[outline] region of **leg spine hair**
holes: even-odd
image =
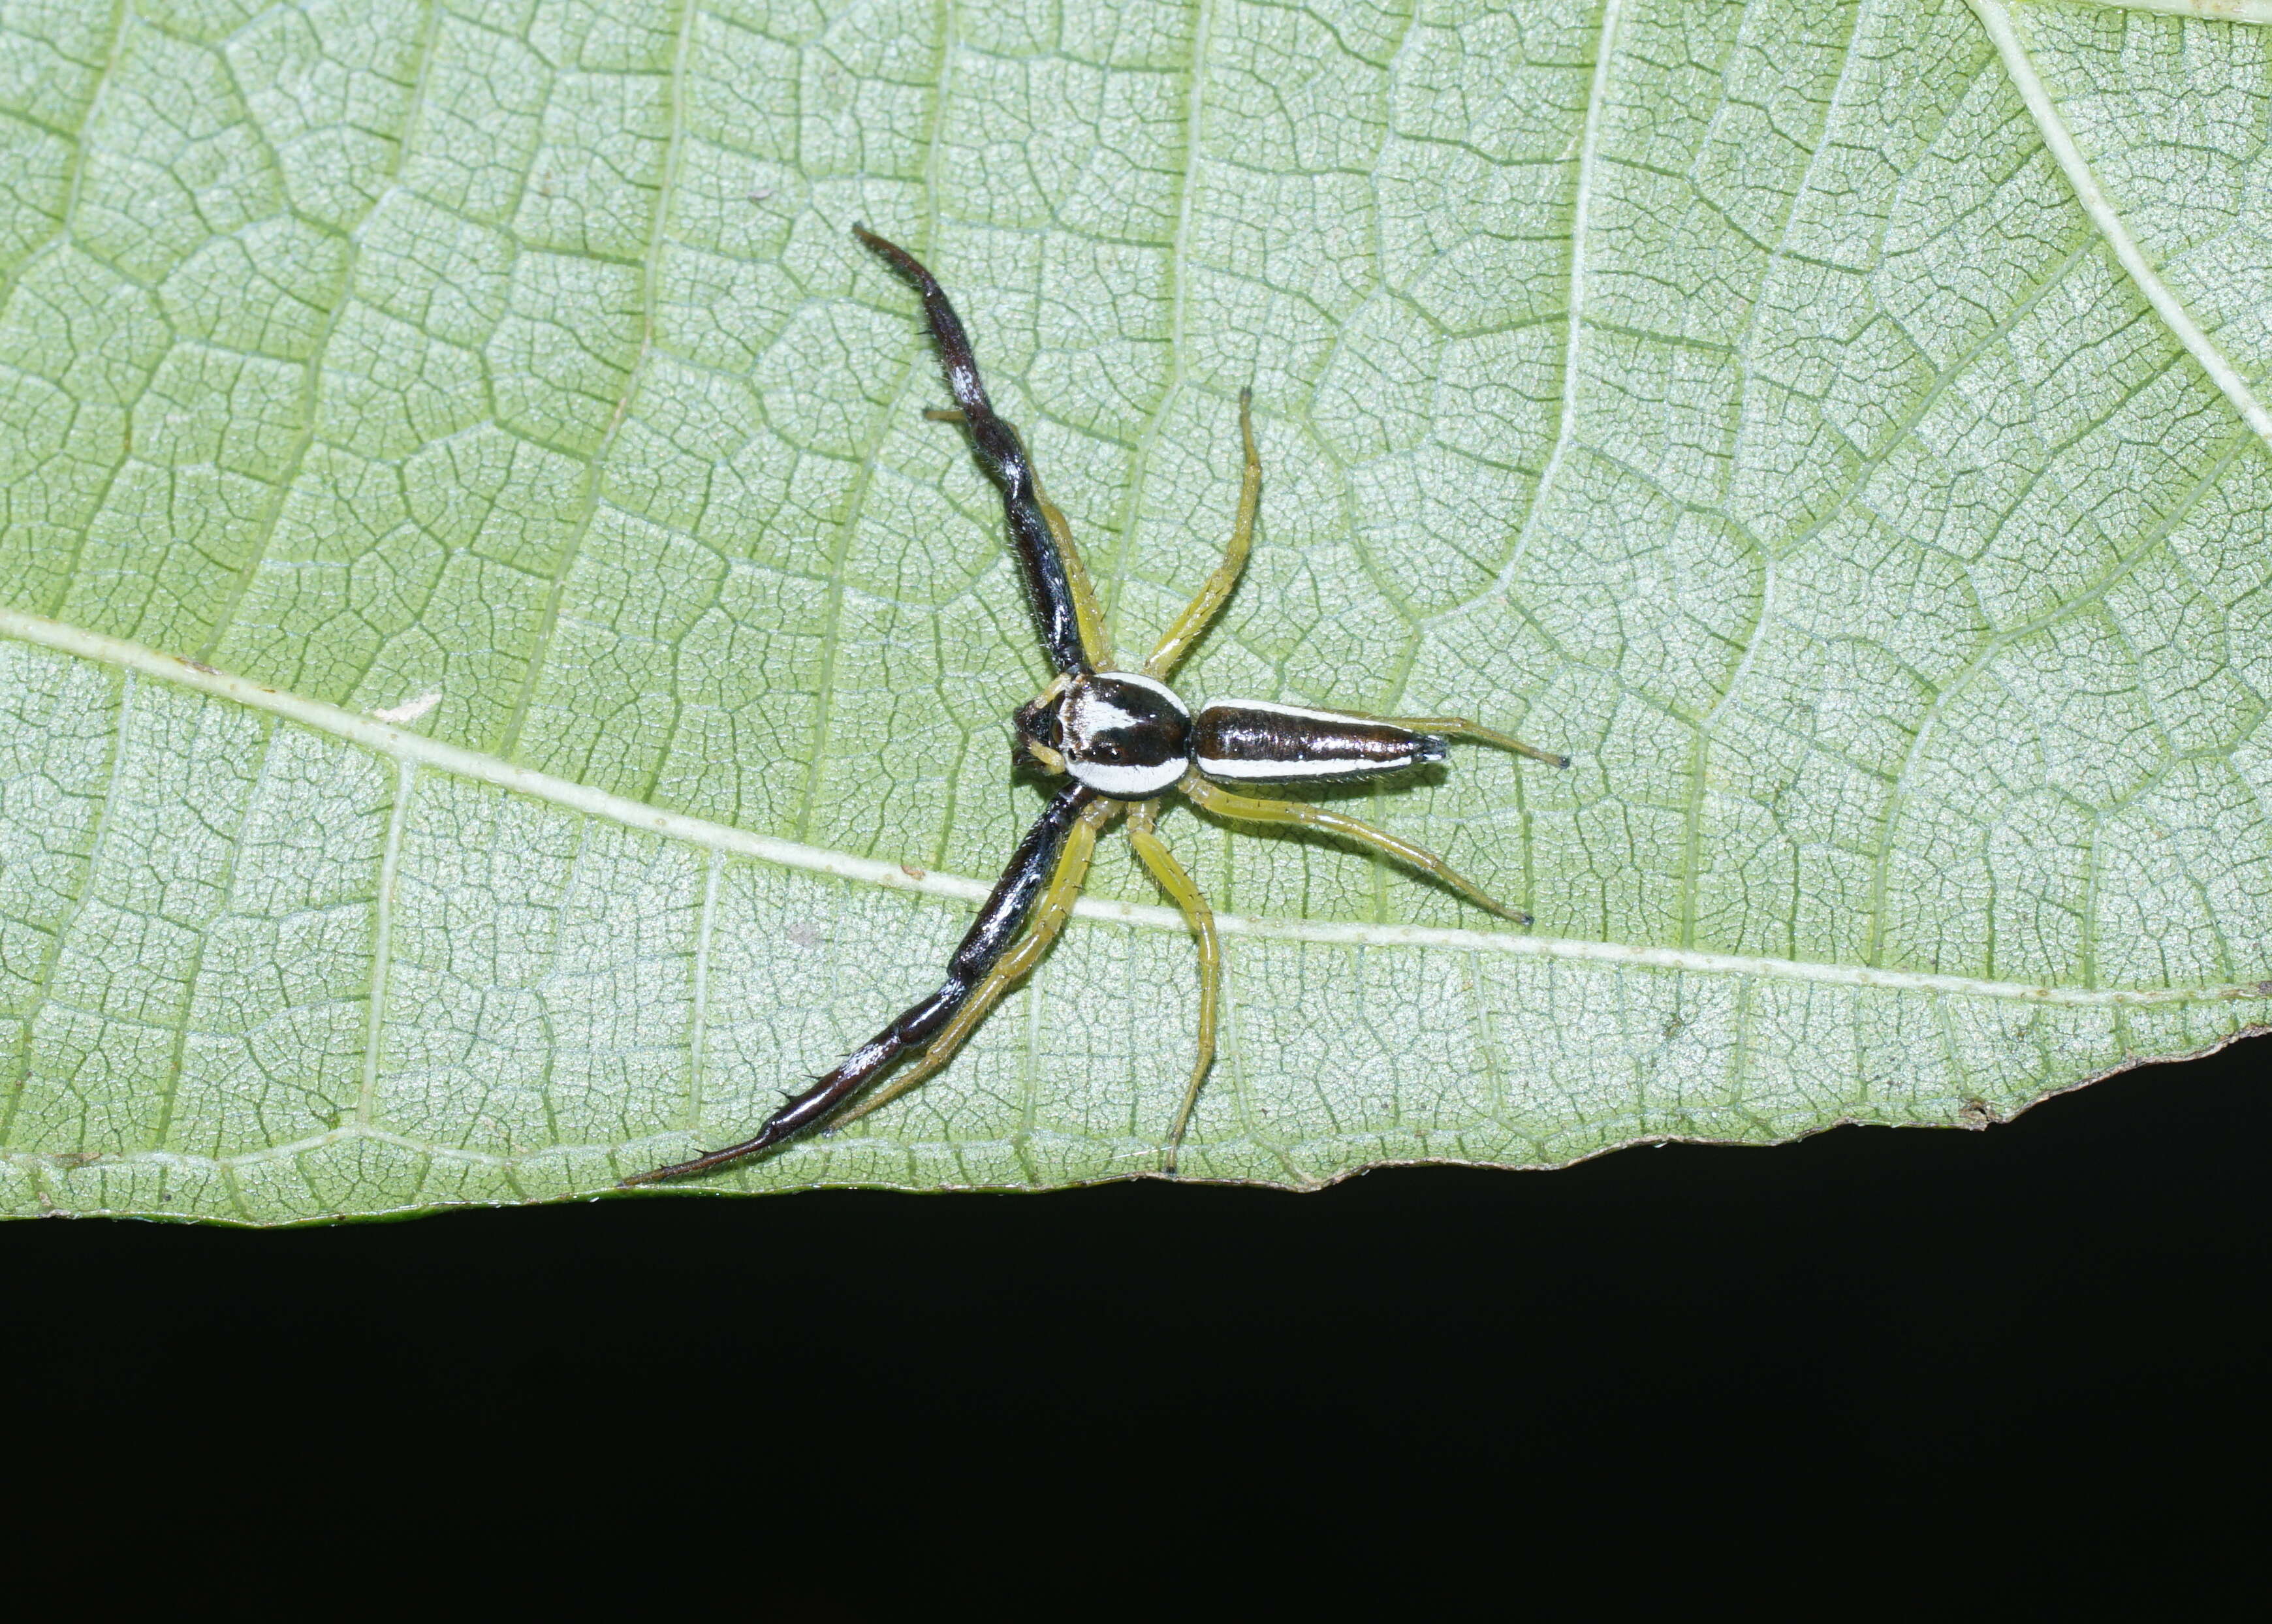
[[[1024,837],[1006,869],[950,960],[946,979],[938,990],[913,1006],[806,1091],[790,1099],[747,1141],[624,1180],[625,1184],[646,1183],[704,1173],[774,1147],[821,1121],[906,1053],[936,1040],[1018,939],[1056,874],[1067,836],[1097,797],[1077,784],[1059,793]]]

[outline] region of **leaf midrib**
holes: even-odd
[[[542,772],[122,639],[14,610],[0,609],[0,635],[278,717],[401,764],[407,775],[428,768],[707,851],[897,890],[970,902],[983,900],[991,883],[754,833],[688,815],[669,812],[606,791]],[[1215,921],[1223,935],[1350,948],[1416,948],[1580,960],[1598,964],[2075,1007],[2135,1007],[2272,996],[2272,982],[2225,983],[2178,987],[2085,988],[1929,972],[1494,931],[1222,913]],[[1188,927],[1176,909],[1084,897],[1074,908],[1076,918],[1180,934]],[[374,976],[384,974],[384,943]]]

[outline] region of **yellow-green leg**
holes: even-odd
[[[1158,885],[1178,905],[1195,939],[1198,950],[1200,988],[1197,1056],[1168,1138],[1163,1171],[1173,1173],[1188,1124],[1214,1058],[1222,960],[1219,939],[1210,905],[1196,883],[1155,831],[1158,802],[1144,801],[1132,809],[1127,831],[1132,845]]]
[[[1491,913],[1521,924],[1530,923],[1529,914],[1499,903],[1427,850],[1364,822],[1301,801],[1254,798],[1228,791],[1194,771],[1187,772],[1177,786],[1199,808],[1234,821],[1293,825],[1340,837],[1377,851],[1432,876]]]
[[[1402,728],[1454,738],[1464,738],[1520,754],[1554,766],[1566,768],[1570,765],[1570,757],[1544,750],[1462,719],[1452,718],[1372,718]]]
[[[1082,887],[1101,831],[1124,803],[1102,799],[1087,808],[1067,833],[1055,870],[1022,937],[994,965],[961,1008],[918,1056],[884,1085],[833,1119],[835,1127],[855,1121],[915,1088],[948,1063],[972,1032],[1018,979],[1033,968],[1063,929]]]
[[[1163,681],[1201,637],[1234,590],[1250,554],[1259,498],[1260,466],[1251,423],[1251,390],[1242,388],[1239,397],[1239,418],[1245,466],[1234,530],[1223,559],[1196,596],[1163,637],[1143,668],[1143,674]]]
[[[1074,600],[1076,622],[1084,649],[1094,669],[1110,669],[1111,648],[1082,554],[1073,540],[1067,522],[1059,510],[1045,497],[1038,499],[1045,518],[1059,545]]]

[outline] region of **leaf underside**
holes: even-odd
[[[988,487],[953,428],[909,299],[848,238],[863,220],[922,251],[961,304],[995,391],[1074,526],[1123,646],[1147,647],[1217,557],[1237,496],[1236,392],[1252,385],[1266,475],[1259,547],[1237,599],[1180,679],[1185,692],[1474,718],[1576,757],[1566,773],[1487,752],[1335,804],[1422,843],[1537,916],[1533,940],[1359,853],[1167,815],[1163,834],[1229,915],[1223,1045],[1181,1172],[1300,1188],[1404,1159],[1545,1166],[1650,1138],[1772,1142],[1843,1121],[1975,1126],[2128,1063],[2196,1053],[2272,1020],[2272,474],[2254,396],[2272,356],[2272,31],[2097,5],[1869,4],[950,4],[65,0],[0,34],[0,1211],[168,1214],[265,1224],[570,1196],[734,1137],[932,984],[970,909],[945,876],[990,877],[1040,801],[1008,769],[1006,715],[1043,678]],[[1157,916],[1081,920],[948,1071],[883,1112],[705,1186],[1054,1187],[1157,1169],[1197,1028],[1191,942]],[[1089,894],[1158,903],[1114,839]]]

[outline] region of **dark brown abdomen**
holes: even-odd
[[[1193,763],[1206,777],[1227,783],[1328,783],[1367,778],[1443,760],[1446,742],[1438,735],[1418,733],[1372,718],[1259,702],[1225,702],[1204,706],[1192,722],[1192,752]]]

